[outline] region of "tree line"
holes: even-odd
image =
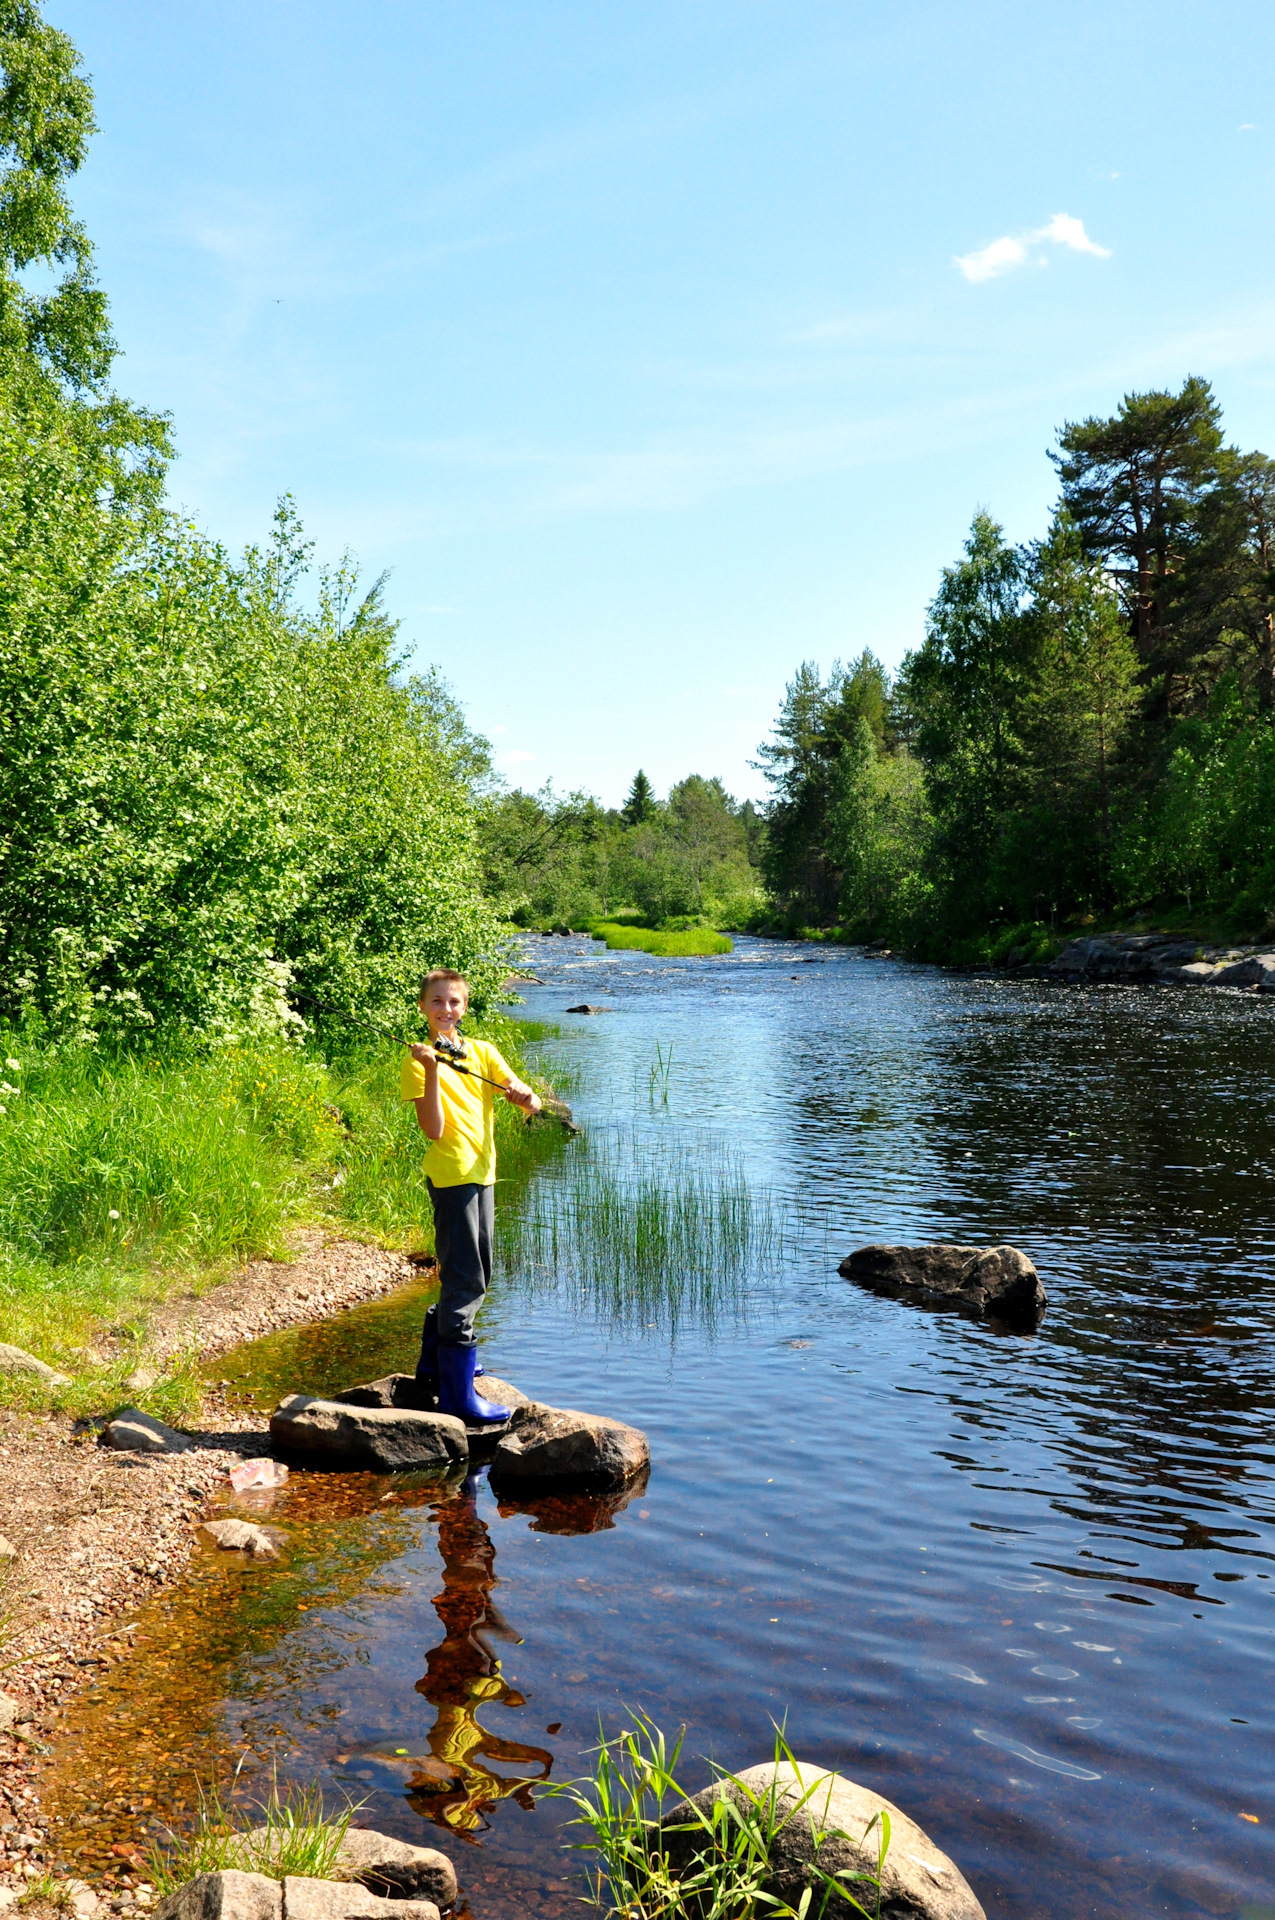
[[[851,938],[885,938],[935,958],[973,957],[1011,939],[1086,917],[1168,911],[1220,918],[1239,931],[1263,927],[1275,903],[1275,462],[1226,444],[1218,404],[1206,380],[1190,377],[1178,392],[1128,394],[1112,416],[1065,424],[1051,456],[1060,482],[1056,511],[1043,538],[1015,547],[989,512],[977,512],[961,557],[945,571],[928,611],[925,638],[892,679],[869,651],[825,679],[807,662],[787,687],[777,724],[759,757],[770,788],[762,866],[778,921],[789,926],[838,926]]]

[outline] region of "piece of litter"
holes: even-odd
[[[270,1488],[280,1486],[288,1479],[288,1467],[267,1457],[247,1461],[230,1472],[230,1486],[237,1492],[255,1488]]]

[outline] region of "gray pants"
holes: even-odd
[[[438,1187],[427,1179],[427,1187],[434,1214],[436,1255],[439,1269],[438,1338],[447,1345],[475,1346],[475,1316],[491,1281],[494,1216],[494,1187],[474,1184]]]

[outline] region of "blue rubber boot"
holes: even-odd
[[[436,1386],[438,1375],[438,1341],[437,1320],[438,1310],[437,1303],[429,1308],[425,1314],[422,1330],[420,1355],[415,1370],[415,1378],[420,1382]],[[481,1376],[485,1370],[481,1364],[475,1364],[475,1376]]]
[[[439,1369],[439,1411],[459,1418],[470,1424],[505,1422],[509,1417],[510,1409],[484,1399],[475,1390],[474,1383],[477,1354],[476,1347],[454,1345],[439,1341],[437,1350]]]

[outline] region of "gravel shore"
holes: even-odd
[[[226,1406],[218,1389],[206,1395],[198,1421],[185,1427],[197,1446],[179,1456],[115,1453],[97,1445],[97,1426],[65,1416],[0,1410],[0,1631],[3,1641],[0,1705],[0,1912],[26,1882],[49,1870],[57,1852],[39,1802],[38,1763],[70,1695],[88,1678],[129,1655],[131,1614],[141,1601],[178,1580],[195,1548],[197,1531],[241,1459],[268,1452],[268,1437],[251,1416]],[[170,1298],[150,1316],[146,1360],[158,1362],[194,1347],[204,1359],[277,1329],[322,1319],[421,1276],[408,1257],[310,1231],[296,1236],[292,1263],[257,1262],[208,1292]],[[123,1863],[113,1905],[147,1904],[136,1873]],[[87,1889],[79,1902],[81,1913],[93,1911]]]

